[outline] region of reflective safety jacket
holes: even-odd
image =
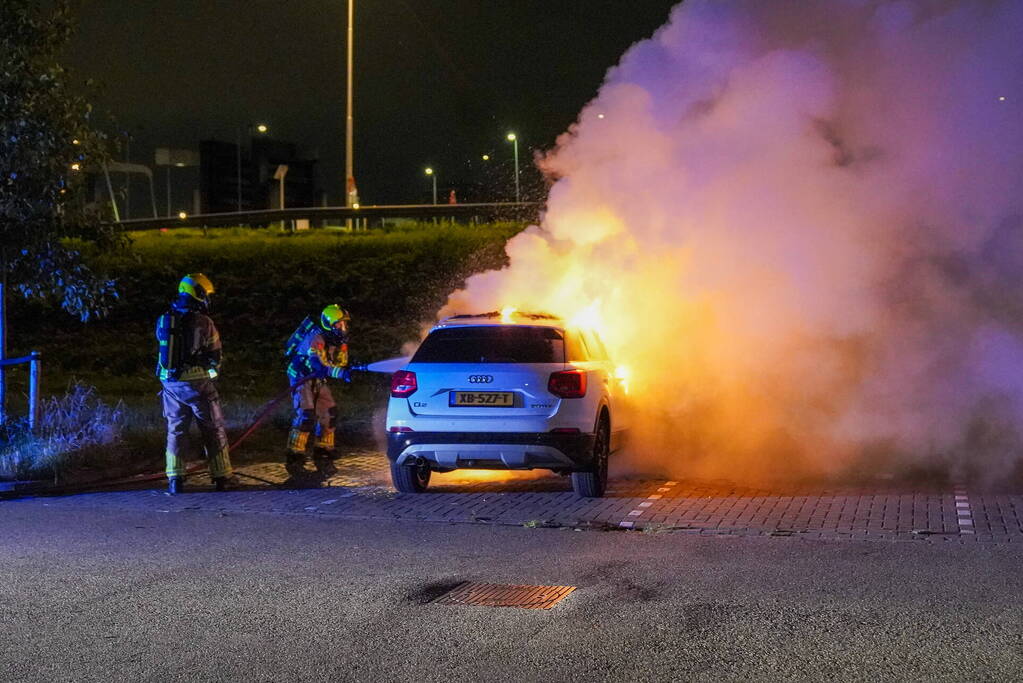
[[[348,352],[347,343],[341,342],[324,332],[311,318],[306,318],[289,339],[286,345],[285,352],[288,362],[287,372],[292,382],[310,375],[320,378],[330,377],[336,379],[344,379],[348,366]]]
[[[159,345],[156,375],[162,381],[191,381],[216,378],[219,373],[223,357],[221,341],[217,330],[211,318],[200,312],[182,308],[175,302],[168,311],[157,319],[156,336]]]

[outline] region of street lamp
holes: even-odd
[[[514,166],[515,188],[515,197],[517,203],[521,201],[520,196],[519,164],[518,157],[518,152],[517,137],[515,133],[508,133],[507,140],[513,142],[514,152]]]
[[[432,178],[432,190],[433,204],[436,205],[437,203],[437,178],[432,167],[426,167],[424,173]]]
[[[354,23],[354,0],[348,0],[347,7],[347,70],[346,87],[347,91],[346,120],[346,148],[345,171],[346,176],[345,189],[345,206],[351,208],[359,203],[359,198],[354,176],[353,131],[354,127],[353,104],[353,67]]]
[[[236,139],[237,143],[236,148],[236,165],[237,197],[237,211],[242,212],[242,184],[241,180],[242,174],[242,157],[241,150],[243,133],[240,127],[236,129]],[[245,133],[248,134],[254,129],[261,134],[268,133],[268,127],[264,124],[248,124],[245,128]]]

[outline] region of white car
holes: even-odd
[[[624,389],[602,343],[594,332],[569,327],[561,320],[545,314],[509,314],[493,313],[448,317],[433,328],[405,367],[393,374],[386,423],[392,479],[397,491],[416,493],[426,490],[432,472],[448,472],[459,469],[547,469],[571,476],[574,492],[583,497],[600,497],[605,493],[609,456],[622,442],[625,432]]]

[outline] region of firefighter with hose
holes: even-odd
[[[294,417],[288,439],[286,470],[293,479],[305,476],[306,449],[311,436],[315,434],[313,449],[313,461],[320,476],[326,478],[338,473],[333,461],[336,456],[335,445],[335,433],[338,411],[328,383],[329,379],[350,381],[351,373],[348,356],[348,324],[350,317],[347,311],[337,304],[331,304],[323,309],[317,320],[307,316],[286,343],[287,372],[293,388]]]
[[[177,299],[173,301],[168,311],[159,317],[156,327],[158,350],[157,375],[162,384],[163,413],[167,422],[166,473],[168,480],[168,493],[174,495],[184,492],[189,429],[193,419],[197,424],[211,475],[217,491],[222,491],[234,484],[224,419],[216,383],[222,360],[222,347],[217,329],[209,315],[210,301],[214,288],[209,278],[200,273],[186,275],[179,283]]]

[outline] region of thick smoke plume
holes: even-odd
[[[475,276],[451,298],[442,315],[508,306],[595,318],[617,361],[631,369],[630,392],[638,408],[632,450],[637,466],[682,474],[758,479],[920,466],[998,478],[1017,472],[1023,437],[1023,48],[1023,2],[1014,0],[689,0],[675,9],[667,25],[629,50],[573,126],[538,163],[553,181],[544,220],[508,243],[509,267]]]

